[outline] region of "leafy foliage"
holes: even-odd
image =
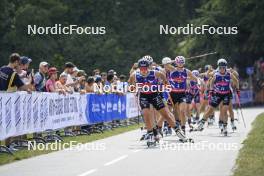
[[[157,62],[161,62],[162,57],[167,56],[174,58],[176,55],[193,56],[213,51],[217,51],[218,55],[209,56],[205,58],[188,62],[191,68],[204,65],[206,63],[214,64],[219,57],[226,57],[233,64],[235,64],[242,69],[246,66],[253,64],[254,60],[259,59],[264,53],[264,26],[263,22],[264,16],[264,1],[252,0],[236,0],[232,1],[226,0],[199,0],[195,1],[191,0],[169,0],[157,1],[147,0],[143,1],[137,0],[111,0],[107,1],[101,0],[82,0],[78,1],[62,0],[27,0],[23,1],[15,0],[1,0],[0,7],[1,12],[0,17],[0,65],[6,64],[8,56],[12,52],[17,52],[23,55],[30,56],[33,60],[33,66],[37,68],[38,63],[43,60],[50,62],[56,66],[61,67],[65,61],[72,61],[82,69],[90,71],[95,68],[99,68],[103,70],[116,69],[118,72],[127,74],[130,66],[142,56],[148,54],[152,55]],[[239,31],[238,35],[159,35],[159,25],[184,26],[189,23],[193,23],[196,27],[205,24],[216,26],[237,26]],[[53,26],[57,24],[67,25],[74,24],[81,26],[106,26],[106,35],[27,35],[27,26],[28,24],[40,26]]]

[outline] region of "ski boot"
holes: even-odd
[[[208,120],[208,126],[212,126],[214,123],[214,116],[210,116]]]
[[[159,141],[159,137],[158,136],[154,136],[153,132],[149,132],[148,135],[149,135],[149,139],[147,141],[147,145],[148,147],[155,146],[156,146],[156,145]]]
[[[195,117],[195,119],[193,123],[194,124],[198,124],[199,122],[200,117],[199,119],[199,117]]]
[[[203,131],[204,127],[205,121],[204,119],[201,119],[198,124],[197,131]]]
[[[185,126],[181,126],[181,129],[184,135],[186,135]]]
[[[227,123],[224,123],[223,126],[223,132],[224,136],[227,136],[228,132],[227,131]]]
[[[172,131],[171,127],[168,127],[168,135],[172,135]]]
[[[162,127],[158,127],[157,125],[157,131],[159,135],[163,138],[163,132]]]
[[[180,128],[181,124],[180,126],[180,121],[178,120],[176,120],[176,127],[179,128]]]
[[[190,138],[186,138],[185,134],[178,128],[175,128],[175,132],[177,136],[177,137],[181,138],[178,140],[183,143],[189,142],[194,143],[194,140]]]
[[[231,127],[233,131],[237,130],[237,127],[235,125],[234,120],[231,120]]]

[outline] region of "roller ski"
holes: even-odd
[[[198,124],[196,128],[192,128],[194,129],[191,131],[203,131],[204,127],[205,121],[204,119],[201,119]]]
[[[233,131],[233,132],[237,130],[237,126],[236,128],[234,121],[231,121],[231,127]]]
[[[149,139],[147,141],[147,146],[150,147],[158,145],[156,144],[159,143],[159,139],[158,135],[156,136],[155,137],[153,133],[149,133],[148,136],[149,134]]]
[[[227,128],[227,124],[224,124],[223,127],[223,132],[222,132],[224,136],[227,136],[228,134]]]
[[[194,140],[191,138],[187,138],[183,132],[178,128],[177,129],[176,127],[175,132],[177,136],[178,138],[179,136],[179,141],[183,143],[188,143],[186,142],[193,143],[194,143]]]
[[[214,116],[210,116],[208,120],[208,126],[212,126],[214,124],[215,120],[214,121]]]

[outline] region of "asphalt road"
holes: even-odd
[[[183,176],[223,176],[232,174],[232,170],[235,166],[235,161],[239,150],[242,146],[242,142],[251,128],[251,123],[257,115],[264,111],[264,108],[251,108],[243,110],[247,126],[245,129],[240,116],[240,123],[237,122],[238,129],[236,132],[232,132],[229,125],[229,133],[227,137],[222,136],[216,124],[214,126],[206,127],[203,132],[194,132],[188,135],[195,140],[195,144],[183,144],[179,143],[177,137],[174,135],[163,138],[158,146],[147,149],[146,142],[140,142],[139,139],[142,133],[140,130],[136,130],[112,137],[101,140],[91,143],[84,149],[65,150],[28,159],[1,166],[0,171],[0,176],[85,176],[89,175],[96,176],[103,176],[107,175],[114,176],[158,176],[163,175],[170,176],[174,175]]]

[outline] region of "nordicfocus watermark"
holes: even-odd
[[[34,150],[45,151],[49,150],[54,151],[62,150],[73,151],[84,151],[82,150],[89,151],[102,151],[106,149],[105,143],[89,143],[83,144],[76,141],[71,141],[68,143],[64,142],[56,141],[52,143],[45,143],[47,144],[42,143],[38,143],[30,141],[29,143],[28,141],[28,145],[27,149],[30,150]]]
[[[137,83],[134,85],[127,85],[123,86],[120,88],[116,85],[106,85],[99,88],[98,87],[94,87],[94,92],[99,92],[97,91],[108,93],[114,92],[118,92],[122,93],[129,92],[135,93],[140,92],[144,93],[153,92],[171,92],[172,88],[171,85],[150,85],[141,83]]]
[[[160,141],[158,146],[160,150],[164,150],[181,151],[237,151],[239,148],[239,144],[237,143],[211,143],[207,141],[203,141],[198,143],[170,143],[167,141]]]
[[[195,26],[192,24],[187,24],[186,26],[182,26],[178,27],[166,25],[160,25],[160,31],[159,29],[161,35],[182,35],[180,34],[187,35],[194,35],[192,34],[199,35],[209,34],[212,35],[216,34],[219,35],[234,35],[238,34],[238,27],[234,26],[230,27],[220,27],[222,26],[217,27],[208,25]]]
[[[100,26],[95,27],[93,26],[84,26],[86,27],[76,25],[72,25],[64,26],[61,24],[56,24],[53,26],[46,26],[46,27],[34,25],[28,25],[27,28],[27,34],[30,35],[49,35],[47,34],[56,35],[67,35],[76,34],[80,35],[84,34],[91,35],[102,35],[106,34],[106,27]]]

